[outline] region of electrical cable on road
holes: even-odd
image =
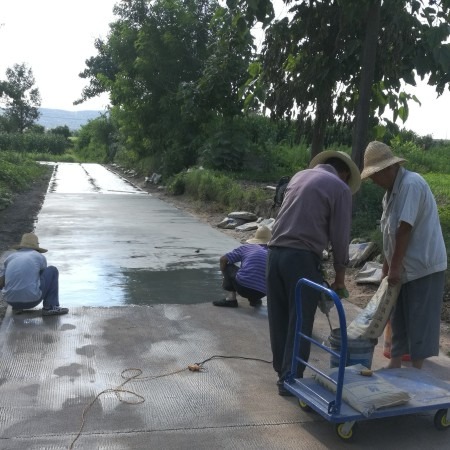
[[[73,449],[75,443],[81,435],[86,421],[86,416],[89,410],[102,395],[109,393],[114,393],[120,402],[132,405],[136,405],[145,402],[145,398],[135,392],[122,388],[131,381],[153,380],[154,379],[161,378],[173,375],[186,371],[197,372],[201,372],[205,371],[204,365],[209,362],[215,359],[235,359],[261,362],[270,364],[273,362],[263,359],[250,357],[221,355],[214,355],[200,362],[191,364],[186,367],[170,372],[158,375],[142,377],[142,370],[138,368],[130,368],[124,369],[121,373],[121,377],[126,380],[116,387],[103,390],[95,396],[93,400],[84,408],[81,417],[81,422],[80,429],[68,448],[69,450]],[[121,394],[129,394],[135,397],[135,401],[126,400],[121,398]],[[137,372],[133,375],[127,376],[126,374],[133,371]]]

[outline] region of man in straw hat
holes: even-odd
[[[237,307],[238,305],[236,294],[249,300],[250,306],[257,307],[262,304],[262,298],[266,296],[266,280],[265,276],[267,256],[267,243],[271,237],[271,230],[262,224],[256,231],[254,238],[248,239],[246,244],[240,246],[220,258],[220,268],[223,275],[222,288],[230,293],[224,299],[213,301],[213,305],[223,307]],[[240,268],[235,264],[240,263]]]
[[[445,271],[447,267],[447,256],[435,199],[426,181],[418,174],[407,170],[400,165],[406,160],[395,156],[388,145],[374,140],[366,148],[364,158],[364,168],[361,175],[362,179],[369,178],[386,191],[382,202],[383,210],[381,221],[381,229],[383,237],[384,262],[382,272],[383,277],[387,277],[390,285],[402,284],[397,302],[391,317],[392,335],[391,359],[388,368],[400,368],[403,354],[410,354],[413,367],[421,368],[425,358],[438,355],[439,351],[440,318],[445,282]]]
[[[358,168],[346,153],[338,151],[324,151],[312,159],[308,169],[296,173],[290,181],[285,192],[284,200],[273,227],[271,240],[268,245],[267,290],[268,315],[274,368],[278,375],[277,387],[279,395],[292,395],[284,386],[284,381],[292,376],[302,377],[305,368],[305,364],[300,364],[298,374],[290,374],[293,349],[296,319],[295,288],[299,279],[303,277],[322,285],[323,281],[321,262],[323,251],[332,245],[335,274],[335,279],[331,286],[335,291],[346,292],[345,283],[345,272],[349,257],[349,251],[352,205],[352,195],[360,188],[360,174]],[[317,307],[320,299],[320,292],[311,288],[304,288],[302,307],[302,331],[306,336],[311,336]],[[310,350],[310,342],[302,338],[300,342],[299,355],[304,361],[308,361]]]
[[[6,302],[12,307],[13,313],[17,314],[35,307],[43,301],[42,316],[48,316],[59,315],[68,313],[68,309],[59,307],[58,279],[59,275],[57,268],[52,266],[47,266],[47,262],[45,257],[42,253],[48,252],[39,246],[38,237],[33,233],[25,233],[22,237],[21,241],[16,247],[17,251],[12,253],[5,259],[4,266],[0,271],[0,287],[3,288],[3,296]]]

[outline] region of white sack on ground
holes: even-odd
[[[382,264],[372,261],[368,261],[363,267],[357,274],[355,278],[357,284],[375,284],[379,285],[381,283],[382,275]]]
[[[375,242],[368,242],[364,243],[351,243],[349,246],[349,267],[356,267],[363,264],[366,261],[373,255],[377,248]]]

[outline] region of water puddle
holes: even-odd
[[[162,271],[155,271],[144,269],[125,269],[118,273],[105,273],[104,270],[97,273],[91,271],[82,273],[76,271],[69,274],[60,273],[60,302],[62,306],[69,307],[87,306],[91,307],[137,305],[176,304],[188,304],[209,303],[224,296],[224,292],[221,288],[222,275],[218,269],[191,269],[179,268],[174,270]]]

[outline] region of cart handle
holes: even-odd
[[[339,296],[331,289],[305,278],[300,278],[297,283],[295,290],[296,316],[297,316],[295,334],[293,354],[290,378],[294,376],[297,372],[297,367],[300,362],[336,385],[336,396],[335,401],[331,402],[329,406],[330,413],[339,414],[342,402],[342,392],[343,388],[348,345],[346,319],[344,310]],[[334,351],[301,332],[302,326],[302,297],[301,292],[303,286],[308,286],[323,293],[328,296],[334,301],[339,318],[339,322],[341,338],[341,349],[339,354]],[[339,359],[338,376],[336,381],[318,369],[302,359],[299,355],[299,338],[303,338],[333,355]]]

